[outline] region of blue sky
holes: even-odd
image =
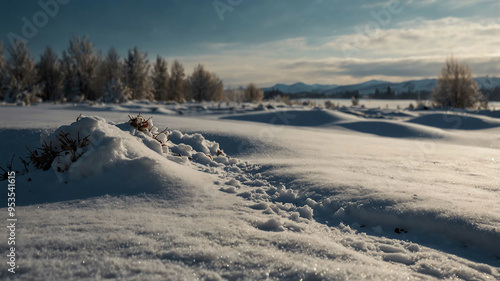
[[[355,83],[373,79],[396,81],[435,77],[446,57],[452,54],[470,65],[476,75],[500,76],[500,3],[496,0],[396,0],[372,1],[352,0],[348,1],[330,0],[301,1],[295,0],[204,0],[141,1],[129,0],[98,1],[94,0],[41,0],[42,3],[57,3],[58,9],[53,15],[43,16],[45,10],[35,1],[3,1],[0,5],[0,38],[7,46],[12,33],[26,38],[35,58],[49,45],[59,51],[67,47],[70,37],[87,35],[98,49],[105,51],[112,45],[122,54],[135,46],[148,53],[151,60],[159,53],[170,61],[178,58],[189,73],[198,62],[220,75],[227,85],[235,86],[255,82],[260,86],[301,81],[308,83],[337,84]],[[36,32],[23,33],[24,19],[34,24],[34,16],[39,23]]]

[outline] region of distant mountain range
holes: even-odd
[[[282,92],[290,94],[294,94],[307,92],[312,93],[323,93],[329,90],[331,90],[339,86],[340,85],[329,85],[313,84],[311,85],[300,82],[297,83],[289,85],[283,84],[277,84],[272,87],[267,88],[263,88],[264,91],[275,89],[279,89]]]
[[[377,89],[381,92],[385,92],[389,86],[396,94],[408,92],[428,91],[429,92],[435,88],[437,79],[424,79],[420,80],[414,80],[396,83],[386,81],[374,80],[352,85],[328,85],[314,84],[310,85],[301,82],[289,85],[283,84],[277,84],[272,87],[262,88],[265,91],[270,91],[273,89],[277,89],[282,92],[290,94],[309,93],[332,95],[338,93],[357,91],[362,95],[370,94],[374,93]],[[500,78],[492,77],[479,77],[474,79],[477,82],[480,89],[493,89],[500,86]]]

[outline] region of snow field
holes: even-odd
[[[390,138],[381,136],[375,128],[371,135],[339,125],[374,121],[346,113],[321,110],[295,109],[278,114],[268,111],[240,116],[224,115],[226,119],[217,120],[218,116],[178,117],[153,114],[155,124],[168,125],[179,129],[168,131],[169,142],[155,140],[150,134],[138,131],[125,122],[121,112],[111,110],[97,113],[113,121],[109,123],[101,117],[86,117],[59,129],[69,132],[86,131],[94,142],[65,173],[38,171],[18,178],[20,185],[28,187],[17,196],[25,202],[19,213],[25,227],[19,238],[23,245],[19,252],[25,262],[18,279],[43,280],[82,279],[173,280],[194,279],[213,280],[230,279],[381,280],[455,278],[467,280],[493,280],[500,277],[497,253],[499,233],[498,164],[494,159],[499,159],[495,127],[470,131],[471,135],[464,137],[455,130],[445,130],[420,124],[417,130],[436,130],[440,136],[398,138],[398,128],[391,131],[395,135]],[[75,120],[76,112],[94,116],[95,111],[45,105],[23,115],[25,108],[4,108],[0,125],[4,128],[44,128],[52,126],[53,110],[61,120]],[[34,145],[40,131],[3,129],[0,135],[9,135],[13,151],[1,151],[2,158],[16,150],[14,143]],[[294,114],[288,123],[269,122]],[[50,134],[42,133],[42,140],[51,138]],[[319,117],[326,123],[311,123]],[[232,117],[254,122],[232,121]],[[136,109],[144,113],[146,108],[138,105]],[[188,128],[193,133],[181,133]],[[386,123],[398,122],[393,118]]]

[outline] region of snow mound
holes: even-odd
[[[405,111],[390,109],[370,108],[358,107],[350,108],[340,109],[341,112],[347,113],[361,117],[367,118],[378,119],[397,119],[412,118],[416,116],[416,114],[408,111]]]
[[[214,181],[206,174],[193,168],[189,160],[195,165],[225,165],[214,161],[212,155],[203,153],[218,149],[218,144],[206,141],[201,135],[185,135],[185,140],[191,140],[190,144],[205,152],[199,152],[191,148],[189,152],[193,157],[174,156],[169,150],[168,145],[174,148],[179,147],[190,147],[185,144],[164,144],[160,134],[153,138],[150,132],[142,132],[137,130],[128,123],[118,124],[107,123],[105,119],[100,117],[82,117],[70,125],[60,127],[53,134],[41,133],[41,144],[49,144],[56,148],[61,145],[57,136],[63,134],[71,139],[84,138],[88,139],[89,144],[76,150],[77,160],[67,153],[57,156],[52,163],[51,169],[47,171],[36,170],[21,176],[26,180],[26,189],[23,196],[19,196],[25,204],[85,198],[107,194],[112,195],[123,195],[149,193],[164,195],[172,199],[178,199],[190,197],[197,194],[206,194],[209,185]],[[219,155],[226,163],[238,161]],[[183,135],[179,131],[174,135]]]
[[[335,124],[348,121],[359,120],[358,118],[349,114],[334,111],[317,109],[311,110],[279,110],[268,112],[251,113],[231,116],[222,117],[221,119],[227,119],[245,121],[264,123],[275,125],[304,126],[314,127],[315,126],[323,126],[331,124]]]
[[[429,138],[438,139],[443,137],[448,134],[443,131],[438,129],[416,124],[412,124],[400,122],[388,121],[362,121],[358,122],[354,122],[339,124],[339,126],[352,130],[360,132],[386,137],[401,138]]]
[[[469,114],[447,113],[433,113],[431,114],[424,115],[408,120],[407,122],[440,128],[443,129],[453,129],[470,130],[487,129],[491,128],[500,127],[500,120],[494,118]]]
[[[181,133],[180,131],[174,130],[170,136],[169,140],[174,143],[178,144],[176,147],[180,154],[189,154],[192,150],[201,152],[206,154],[217,155],[220,150],[219,144],[215,142],[206,140],[201,134],[194,134],[190,135]],[[188,148],[191,147],[191,150]]]
[[[269,112],[249,113],[245,114],[224,116],[220,119],[225,119],[263,123],[274,125],[282,125],[308,127],[316,127],[339,126],[350,130],[387,137],[402,138],[430,138],[439,139],[449,135],[448,133],[437,128],[422,125],[396,121],[389,119],[413,116],[408,114],[403,114],[396,116],[392,116],[380,115],[380,118],[385,120],[367,120],[367,118],[375,118],[371,115],[366,115],[361,112],[355,114],[353,112],[344,112],[331,110],[315,109],[310,110],[278,110]],[[380,113],[382,111],[376,110]]]

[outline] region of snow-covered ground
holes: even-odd
[[[359,106],[363,105],[367,108],[375,108],[386,109],[386,108],[394,110],[398,108],[403,109],[407,108],[411,103],[413,106],[417,106],[417,101],[413,100],[405,99],[393,99],[389,100],[381,99],[359,99]],[[336,98],[334,99],[300,99],[303,101],[319,104],[323,104],[324,102],[329,101],[336,105],[349,107],[353,105],[351,99],[340,99]],[[493,110],[500,110],[500,102],[494,101],[489,101],[489,108]],[[426,100],[423,101],[424,104],[429,104],[430,102]]]
[[[421,280],[436,279],[499,280],[500,273],[500,112],[399,111],[394,108],[343,108],[335,110],[297,106],[292,107],[225,104],[217,105],[158,105],[147,103],[131,103],[119,105],[62,105],[44,104],[28,107],[2,106],[0,110],[1,168],[16,154],[14,169],[19,171],[16,177],[16,274],[9,274],[6,255],[11,251],[5,239],[0,246],[4,261],[0,279],[35,280],[108,279],[131,280],[275,280]],[[40,140],[58,145],[60,132],[74,139],[87,137],[89,144],[76,150],[76,162],[71,161],[72,154],[58,156],[48,171],[30,169],[27,174],[17,157],[27,155],[26,145],[33,149],[41,146]],[[158,131],[142,132],[130,126],[128,114],[135,116],[140,112],[146,118],[151,117]],[[7,203],[7,181],[2,181],[4,188],[0,200]],[[5,204],[0,210],[7,226],[8,211]],[[168,126],[165,135],[157,134]]]

